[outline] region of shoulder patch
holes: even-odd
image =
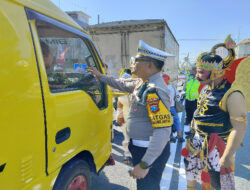
[[[147,105],[150,107],[150,111],[154,113],[158,112],[159,110],[159,101],[160,101],[158,96],[154,97],[151,96],[150,98],[147,98]]]
[[[173,123],[171,114],[157,94],[158,93],[149,93],[147,96],[147,105],[148,115],[150,119],[152,126],[153,127],[157,128],[164,127],[168,127],[172,126],[172,122]]]

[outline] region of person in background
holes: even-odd
[[[113,107],[115,111],[117,111],[118,101],[118,97],[117,96],[113,96]],[[103,65],[104,73],[106,75],[108,75],[108,66],[105,62]],[[115,122],[117,121],[115,120],[114,119],[113,124],[117,126],[118,125],[119,127],[119,124]],[[113,92],[117,91],[111,87],[111,91]],[[113,134],[112,137],[112,142],[113,140],[114,134],[112,133]]]
[[[44,61],[47,74],[48,74],[49,71],[50,73],[51,66],[53,62],[53,54],[51,52],[49,47],[45,42],[41,41],[40,40],[41,48],[42,52]]]
[[[196,190],[196,181],[202,181],[202,189],[226,189],[235,190],[234,173],[234,163],[233,158],[236,151],[242,142],[247,126],[247,107],[245,98],[250,97],[245,94],[250,89],[248,84],[244,87],[242,76],[238,77],[240,81],[233,86],[223,77],[226,69],[228,68],[234,59],[235,54],[233,49],[228,49],[228,56],[224,59],[212,52],[216,52],[215,46],[210,53],[201,54],[197,61],[197,72],[196,76],[200,83],[206,85],[202,90],[199,98],[197,108],[194,114],[194,118],[192,122],[194,133],[187,141],[186,146],[181,152],[181,155],[184,156],[184,161],[186,170],[187,186],[187,190]],[[249,68],[240,68],[238,74],[241,71],[247,70]],[[246,61],[250,62],[250,58]]]
[[[116,122],[122,127],[122,131],[123,133],[124,139],[122,143],[124,150],[123,162],[126,164],[130,165],[132,161],[132,157],[131,154],[128,149],[128,146],[130,139],[127,132],[127,119],[129,111],[130,101],[130,97],[128,93],[127,95],[121,96],[118,97],[117,114]],[[130,78],[132,78],[130,69],[121,69],[125,72],[120,72],[121,76],[120,77],[125,79]]]
[[[105,62],[103,67],[106,75],[107,73],[108,75],[108,66]]]
[[[177,98],[177,93],[178,93],[176,89],[173,85],[169,84],[170,78],[166,73],[162,72],[162,76],[165,82],[168,86],[169,91],[170,89],[171,104],[170,111],[173,117],[174,121],[173,121],[171,137],[170,138],[170,142],[176,142],[176,138],[179,143],[180,141],[180,143],[185,141],[183,137],[182,132],[180,120],[178,115],[176,111],[175,104],[175,98]],[[175,137],[173,137],[173,133],[176,132],[177,132],[177,136]]]
[[[137,55],[133,59],[131,67],[132,74],[134,74],[139,78],[123,79],[115,79],[102,74],[94,68],[89,68],[88,70],[103,82],[107,83],[111,86],[120,90],[131,94],[131,104],[127,122],[128,134],[130,138],[129,149],[132,156],[133,168],[130,175],[137,180],[137,190],[160,190],[160,183],[163,171],[170,154],[170,148],[169,139],[171,131],[172,121],[172,117],[170,111],[170,97],[168,88],[163,80],[160,72],[164,64],[165,59],[171,55],[150,46],[140,40]]]
[[[197,100],[199,96],[199,88],[200,84],[198,80],[196,78],[195,80],[196,71],[196,67],[194,64],[192,67],[192,72],[187,78],[184,86],[185,96],[185,105],[186,117],[184,125],[190,125],[191,122],[193,118],[194,111],[196,110],[197,106]],[[187,132],[185,132],[186,135],[190,135],[191,133],[191,131]]]
[[[168,75],[164,72],[162,72],[162,76],[164,81],[168,86],[169,84],[170,79],[169,75]]]

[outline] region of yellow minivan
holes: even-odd
[[[100,72],[104,72],[101,60],[89,35],[66,14],[48,0],[0,0],[0,82],[1,86],[0,101],[0,127],[1,131],[0,144],[0,190],[7,190],[30,189],[34,190],[43,189],[65,190],[80,189],[89,190],[91,185],[91,171],[99,173],[110,158],[111,151],[112,95],[110,90],[105,84],[100,82],[93,76],[86,72],[87,67],[96,67]]]

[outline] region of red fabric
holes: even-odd
[[[108,166],[110,166],[115,165],[115,161],[113,156],[111,154],[109,158],[109,159],[106,164]]]
[[[201,181],[205,183],[210,183],[211,181],[210,174],[207,172],[203,170],[201,176]]]
[[[188,157],[189,153],[190,152],[186,149],[188,148],[183,148],[181,152],[181,155],[186,158]]]
[[[228,82],[232,84],[235,79],[235,74],[237,67],[242,60],[246,58],[247,57],[242,57],[244,58],[237,59],[233,62],[231,66],[227,69],[224,75],[224,78],[226,78]]]
[[[231,169],[231,167],[227,167],[229,168],[222,168],[220,169],[220,173],[221,175],[230,173],[234,170]]]
[[[209,137],[208,149],[208,153],[210,153],[214,148],[216,146],[219,152],[220,156],[220,158],[221,158],[223,154],[226,147],[226,145],[221,137],[219,137],[217,133],[212,133]],[[229,168],[221,168],[221,169],[220,173],[222,174],[231,173],[232,171],[231,167],[227,167]]]
[[[163,79],[167,85],[168,84],[169,84],[170,79],[169,75],[165,74],[167,73],[162,72],[161,74],[162,74]]]
[[[226,146],[224,142],[221,137],[219,137],[217,133],[213,133],[209,135],[209,139],[208,148],[209,151],[207,152],[209,153],[213,150],[215,146],[217,146],[220,156],[220,158],[223,154]]]
[[[220,156],[221,158],[223,154],[226,147],[225,143],[223,142],[222,138],[219,138],[218,136],[218,140],[216,145],[220,154]]]
[[[198,88],[199,93],[199,95],[201,91],[205,85],[200,84],[199,89]]]
[[[209,137],[208,150],[208,154],[213,150],[215,146],[218,142],[218,137],[219,139],[218,134],[219,133],[212,133]]]

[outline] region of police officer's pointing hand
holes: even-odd
[[[88,67],[86,70],[97,77],[98,79],[101,75],[101,74],[96,68],[92,67]]]

